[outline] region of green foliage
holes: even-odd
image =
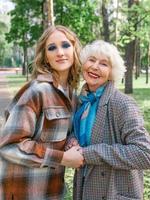
[[[64,200],[72,200],[73,185],[73,180],[74,170],[71,168],[66,168],[65,178],[66,186],[67,191],[66,191]]]
[[[149,188],[150,184],[150,170],[146,170],[148,171],[145,171],[144,176],[144,200],[149,200],[150,198],[150,186]]]
[[[93,29],[99,22],[100,17],[96,15],[96,1],[85,0],[81,0],[75,1],[77,0],[72,1],[68,0],[55,0],[54,3],[55,23],[57,24],[61,24],[69,27],[77,33],[80,40],[84,43],[88,42],[94,39],[95,39],[95,32],[94,34]]]
[[[6,32],[8,28],[6,24],[4,22],[0,21],[0,35],[1,35],[5,32]]]
[[[149,29],[150,21],[150,3],[148,8],[147,6],[147,2],[145,2],[143,1],[138,4],[134,4],[129,8],[128,9],[126,8],[122,9],[122,13],[124,17],[123,20],[125,23],[122,24],[120,32],[120,42],[124,43],[122,44],[127,44],[131,41],[135,39],[135,37],[139,38],[142,41],[146,40],[149,41],[148,36],[150,32],[150,27]]]
[[[6,38],[8,42],[16,41],[15,42],[15,43],[22,47],[27,47],[25,48],[32,46],[42,33],[42,29],[41,20],[39,20],[39,19],[41,15],[41,9],[42,5],[41,1],[20,0],[13,0],[13,1],[15,4],[15,9],[10,12],[11,18],[11,27],[9,33],[6,34]]]
[[[3,64],[5,52],[5,44],[4,40],[0,39],[0,47],[1,45],[0,52],[0,65],[4,65]]]
[[[0,66],[11,66],[11,45],[8,45],[5,39],[5,34],[8,30],[9,27],[7,26],[9,26],[6,19],[6,16],[1,14],[1,16],[0,17],[2,21],[0,21],[0,48],[1,46],[0,51]],[[8,50],[9,48],[9,52]]]

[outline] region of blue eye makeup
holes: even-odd
[[[54,45],[52,45],[48,47],[48,51],[54,51],[57,47]]]
[[[63,42],[62,44],[62,48],[69,48],[71,45],[67,42]]]
[[[60,48],[60,46],[58,46],[54,44],[50,44],[47,49],[49,50],[47,51],[54,51],[58,48]],[[65,41],[61,43],[61,47],[61,48],[66,49],[70,47],[71,45],[71,44]]]

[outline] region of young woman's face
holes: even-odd
[[[103,55],[102,54],[99,58],[93,57],[94,56],[89,57],[85,63],[84,62],[82,70],[83,72],[83,76],[88,85],[89,89],[92,91],[97,91],[95,90],[104,84],[109,80],[110,80],[111,76],[111,65],[107,57]]]
[[[46,57],[47,61],[53,69],[59,73],[60,75],[63,73],[69,73],[69,71],[72,65],[73,65],[74,59],[74,49],[72,43],[68,40],[66,36],[63,32],[56,30],[49,36],[49,37],[46,42]]]

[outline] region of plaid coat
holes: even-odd
[[[59,90],[57,85],[53,80],[51,74],[47,75],[39,75],[36,80],[34,80],[28,89],[23,88],[21,92],[22,94],[16,105],[12,110],[8,118],[0,137],[0,200],[59,200],[63,198],[64,188],[64,167],[60,165],[62,158],[67,134],[69,130],[71,117],[75,100],[70,90],[70,99],[65,96],[62,91]],[[40,123],[42,127],[39,126],[38,121],[42,114],[43,123]],[[41,131],[38,136],[36,131],[37,124],[39,129]]]
[[[135,103],[132,99],[115,89],[111,82],[107,85],[99,103],[95,122],[92,130],[91,141],[91,145],[82,149],[87,169],[85,176],[84,173],[83,168],[75,172],[74,183],[74,200],[143,200],[143,169],[150,169],[150,136],[143,126],[143,120]]]

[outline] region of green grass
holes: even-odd
[[[7,76],[7,78],[11,94],[14,95],[15,95],[17,91],[18,91],[20,87],[24,85],[26,81],[26,77],[21,75],[10,75],[12,76]]]
[[[133,94],[130,96],[133,96],[139,106],[141,111],[143,114],[145,122],[145,126],[149,132],[150,134],[150,82],[149,84],[145,84],[145,78],[146,77],[142,76],[138,79],[136,81],[135,79],[133,84],[134,88]],[[26,78],[20,75],[15,75],[13,76],[9,76],[7,77],[8,79],[10,90],[13,93],[11,94],[15,94],[20,87],[25,83],[26,79]],[[67,167],[65,177],[67,189],[67,194],[66,192],[65,200],[72,200],[72,186],[73,174],[73,170]],[[144,172],[144,200],[150,200],[150,170],[148,170]],[[122,90],[123,90],[124,86],[123,84],[120,84],[119,88]]]

